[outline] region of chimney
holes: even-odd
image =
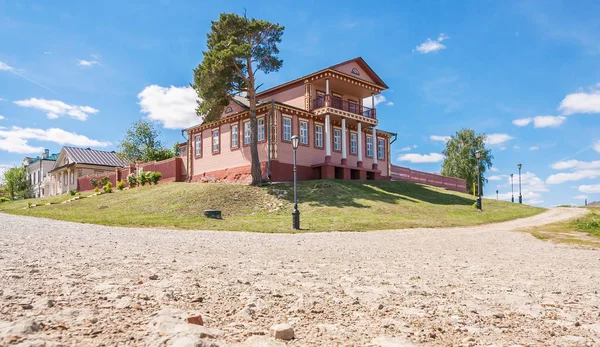
[[[45,149],[42,155],[42,159],[45,159],[49,157],[49,149]]]

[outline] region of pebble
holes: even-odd
[[[277,339],[286,340],[290,340],[294,339],[295,336],[294,331],[291,325],[286,323],[281,323],[279,324],[273,325],[270,329],[271,336],[272,336]]]

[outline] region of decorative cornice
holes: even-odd
[[[352,76],[341,72],[330,69],[326,69],[321,72],[310,75],[304,80],[304,83],[308,83],[325,78],[331,77],[332,78],[336,78],[347,83],[350,83],[360,87],[374,91],[379,93],[384,90],[381,86]]]

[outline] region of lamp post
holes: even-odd
[[[498,201],[499,199],[499,190],[496,190],[497,198]]]
[[[513,178],[514,174],[510,174],[511,182],[511,202],[515,203],[514,202],[514,183]]]
[[[481,189],[480,167],[480,160],[481,154],[479,150],[475,152],[475,156],[477,160],[477,209],[481,211],[482,210]]]
[[[293,219],[293,229],[298,230],[300,229],[300,213],[298,209],[297,200],[297,173],[296,156],[297,150],[299,143],[299,137],[295,134],[291,139],[293,150],[293,169],[294,191],[294,205],[292,213]]]
[[[519,204],[522,204],[522,198],[521,181],[521,171],[522,165],[520,162],[517,166],[519,171]]]

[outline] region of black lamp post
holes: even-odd
[[[511,202],[515,203],[514,202],[514,183],[513,178],[514,174],[510,174],[511,182]]]
[[[475,152],[475,156],[477,160],[477,209],[481,211],[482,209],[481,188],[480,167],[480,160],[481,154],[479,150]]]
[[[499,190],[496,190],[497,198],[498,201],[499,199]]]
[[[297,200],[297,173],[296,156],[297,150],[299,143],[299,137],[295,134],[291,139],[293,150],[293,168],[294,190],[294,206],[292,214],[293,218],[293,229],[298,230],[300,229],[300,213],[298,209]]]
[[[520,162],[517,166],[519,171],[519,204],[522,204],[522,199],[521,182],[521,171],[522,165]]]

